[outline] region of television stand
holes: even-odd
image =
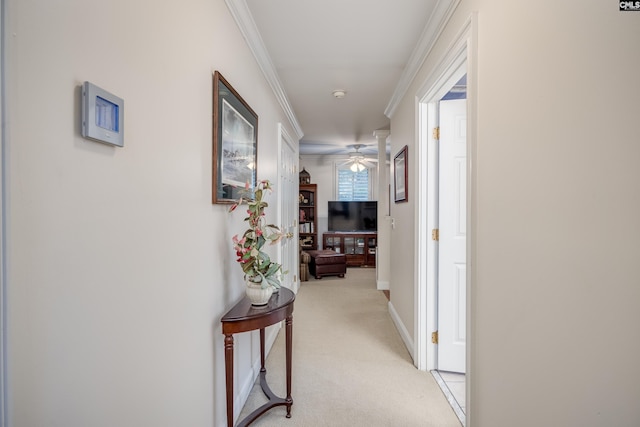
[[[354,267],[376,267],[377,237],[377,232],[342,232],[330,231],[323,233],[323,249],[335,250],[335,252],[345,254],[347,266]]]

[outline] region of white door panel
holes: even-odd
[[[439,216],[438,299],[438,370],[465,373],[466,335],[466,169],[466,100],[449,100],[440,102],[439,178]]]
[[[297,155],[294,147],[294,143],[288,135],[281,124],[279,124],[280,156],[279,184],[278,193],[280,194],[281,230],[285,233],[285,237],[281,241],[281,257],[282,271],[287,273],[282,276],[284,286],[297,292],[299,284],[298,267],[298,254],[297,219],[296,215],[297,209],[297,198],[293,199],[298,193]]]

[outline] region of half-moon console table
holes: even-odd
[[[289,289],[282,287],[278,293],[272,295],[267,305],[263,306],[252,306],[249,300],[246,296],[221,318],[222,332],[225,336],[225,365],[226,383],[227,427],[233,427],[234,411],[234,392],[233,388],[234,370],[234,341],[233,334],[260,329],[260,350],[261,358],[260,381],[261,387],[269,401],[255,410],[239,423],[237,427],[246,427],[271,408],[278,406],[286,406],[287,412],[286,418],[291,418],[291,408],[293,401],[291,395],[292,336],[292,315],[294,307],[295,294]],[[273,394],[266,381],[265,356],[265,328],[283,320],[286,324],[286,385],[287,397],[283,399]]]

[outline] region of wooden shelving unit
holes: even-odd
[[[317,219],[317,184],[299,184],[299,233],[300,247],[303,249],[314,250],[318,248]]]

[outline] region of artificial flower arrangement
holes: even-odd
[[[236,261],[240,264],[244,273],[245,281],[260,284],[261,288],[272,287],[277,290],[281,284],[280,279],[281,265],[272,261],[267,253],[261,250],[268,241],[272,246],[282,240],[283,234],[278,227],[272,224],[266,224],[264,209],[269,206],[263,199],[266,192],[272,192],[272,187],[269,180],[261,180],[252,192],[247,182],[244,192],[248,197],[242,197],[230,207],[229,212],[233,212],[239,205],[246,204],[248,216],[244,220],[250,224],[240,239],[239,235],[234,235],[232,239],[234,248],[238,257]]]

